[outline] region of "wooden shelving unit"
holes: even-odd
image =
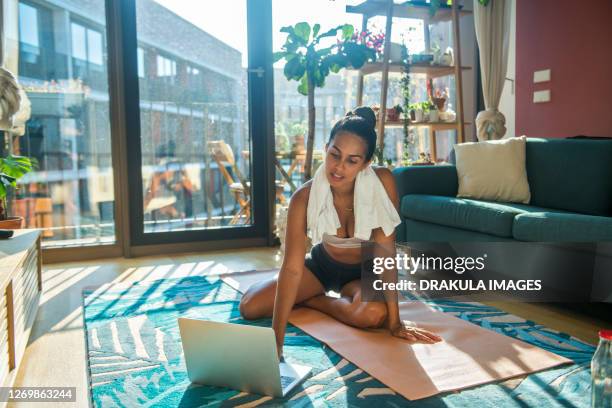
[[[426,127],[435,130],[453,130],[457,128],[458,122],[422,122],[412,122],[412,121],[408,123],[410,127]],[[398,121],[385,121],[385,128],[401,128],[405,125],[403,120]],[[464,122],[464,125],[468,125],[472,122]]]
[[[384,144],[384,136],[385,128],[403,127],[403,121],[390,122],[386,121],[387,98],[390,72],[403,72],[403,65],[390,62],[390,51],[393,17],[400,18],[411,18],[424,20],[426,50],[430,50],[429,25],[439,22],[450,21],[453,26],[453,45],[454,66],[436,65],[424,63],[410,64],[410,73],[417,74],[425,74],[430,79],[447,76],[454,76],[456,87],[456,98],[457,118],[455,122],[417,123],[410,123],[409,127],[427,127],[430,131],[430,153],[434,161],[437,161],[436,148],[436,131],[457,130],[457,143],[465,141],[464,128],[466,124],[464,118],[462,77],[461,72],[472,68],[461,64],[460,38],[459,27],[459,16],[472,13],[458,8],[458,1],[453,1],[452,6],[441,6],[433,16],[430,15],[429,4],[422,2],[412,2],[408,1],[400,4],[395,4],[393,0],[367,0],[355,6],[347,6],[346,12],[362,14],[362,31],[367,30],[367,24],[369,19],[375,16],[386,16],[385,37],[382,62],[367,64],[359,70],[357,97],[357,104],[361,105],[363,101],[364,76],[376,73],[382,73],[379,119],[378,124],[378,143],[381,148]]]
[[[454,66],[434,65],[420,63],[410,64],[410,73],[425,74],[430,78],[434,78],[451,75],[454,75],[455,70]],[[382,72],[384,68],[384,64],[381,62],[376,63],[367,63],[359,70],[365,75]],[[389,63],[388,68],[389,72],[394,72],[399,73],[403,72],[403,65],[396,63]],[[471,70],[472,68],[468,66],[463,66],[461,70]]]
[[[439,8],[434,16],[430,16],[429,7],[422,4],[425,2],[419,3],[406,2],[399,4],[393,4],[393,8],[392,12],[394,17],[405,18],[413,18],[427,20],[432,23],[447,21],[451,21],[453,17],[452,7],[443,7]],[[381,16],[386,16],[388,11],[388,5],[387,0],[369,0],[354,6],[347,6],[346,11],[350,13],[355,13],[370,16],[368,17]],[[459,13],[461,15],[472,14],[468,11],[460,10]]]

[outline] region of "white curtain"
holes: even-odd
[[[474,0],[474,15],[475,29],[480,55],[480,66],[482,77],[482,83],[485,106],[485,110],[478,113],[476,120],[478,141],[502,138],[506,132],[504,115],[498,111],[498,107],[504,84],[507,68],[509,40],[511,5],[511,0],[490,0],[486,6],[481,5],[478,0]]]

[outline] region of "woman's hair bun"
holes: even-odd
[[[347,116],[357,116],[365,120],[368,125],[374,130],[376,126],[376,116],[373,109],[367,106],[360,106],[347,113]]]
[[[345,117],[338,120],[331,130],[328,144],[332,142],[337,134],[345,132],[354,134],[360,137],[365,141],[367,148],[364,160],[369,161],[372,159],[376,146],[377,137],[376,132],[376,116],[373,110],[369,107],[365,106],[361,106],[347,113]]]

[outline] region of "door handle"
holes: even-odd
[[[256,74],[258,78],[262,78],[264,75],[265,71],[262,67],[259,67],[255,68],[251,68],[247,69],[247,72]]]

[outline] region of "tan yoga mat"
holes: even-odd
[[[289,321],[310,335],[323,342],[340,355],[409,400],[416,400],[435,395],[442,392],[453,391],[523,375],[571,362],[570,360],[521,341],[480,327],[452,315],[437,311],[420,302],[401,302],[400,307],[400,317],[439,335],[445,340],[435,344],[415,344],[390,336],[386,330],[364,330],[353,328],[315,310],[307,308],[298,308],[292,311]],[[273,277],[278,271],[251,272],[222,275],[223,280],[243,293],[251,284]]]

